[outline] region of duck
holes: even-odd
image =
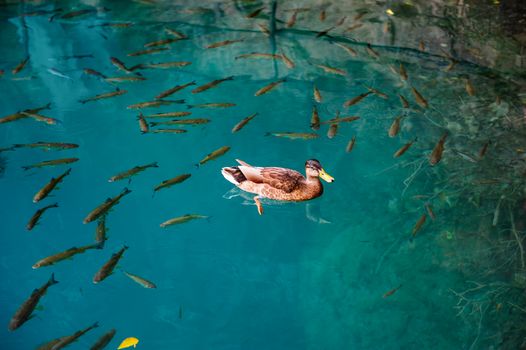
[[[224,178],[242,190],[256,195],[253,199],[257,207],[259,215],[263,215],[263,208],[260,199],[265,198],[282,201],[289,201],[293,202],[306,201],[319,197],[323,194],[323,187],[320,178],[329,183],[334,182],[334,178],[325,171],[319,161],[315,159],[310,159],[305,162],[305,176],[296,170],[278,167],[256,167],[236,158],[236,160],[240,165],[228,167],[223,167],[221,171]]]

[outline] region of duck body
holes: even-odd
[[[287,201],[307,201],[318,197],[323,194],[323,187],[320,181],[319,176],[330,182],[334,181],[329,175],[324,172],[318,161],[312,160],[307,161],[306,166],[307,177],[292,169],[276,167],[254,167],[242,161],[237,160],[240,165],[231,167],[226,167],[222,169],[222,173],[225,178],[239,188],[247,192],[256,194],[260,197],[276,200]]]

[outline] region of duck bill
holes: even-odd
[[[324,169],[321,169],[319,172],[319,177],[323,179],[325,181],[329,183],[330,183],[334,182],[334,178],[327,173],[326,173]]]

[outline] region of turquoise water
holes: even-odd
[[[100,327],[80,338],[70,349],[87,349],[111,327],[118,331],[108,348],[116,348],[125,337],[138,337],[142,349],[469,349],[510,346],[513,337],[505,325],[523,317],[516,307],[524,306],[520,287],[512,283],[521,258],[510,229],[509,213],[515,213],[519,235],[524,228],[515,194],[523,191],[523,180],[501,174],[505,156],[520,154],[524,132],[515,86],[486,68],[461,61],[452,72],[444,72],[449,60],[427,51],[378,44],[379,60],[367,55],[365,41],[334,36],[359,52],[355,58],[326,39],[316,38],[309,30],[324,30],[341,17],[332,11],[324,23],[299,21],[295,28],[277,34],[274,42],[259,31],[253,23],[268,23],[267,15],[251,21],[244,18],[256,5],[236,12],[229,4],[209,3],[212,13],[185,12],[185,3],[153,6],[136,2],[100,2],[112,11],[49,21],[50,15],[20,18],[16,15],[37,9],[90,8],[89,4],[13,5],[2,8],[0,34],[2,44],[1,116],[51,103],[51,108],[40,113],[61,120],[57,125],[47,125],[28,118],[0,125],[0,147],[42,141],[79,143],[78,149],[55,151],[22,148],[0,153],[5,168],[0,179],[1,255],[0,316],[6,326],[0,332],[0,349],[28,349],[100,322]],[[337,181],[324,185],[324,196],[307,203],[279,203],[264,200],[265,214],[259,217],[255,206],[220,175],[221,167],[234,165],[236,157],[257,166],[281,166],[304,172],[304,161],[315,157]],[[237,106],[224,109],[199,109],[177,104],[141,110],[145,114],[191,110],[191,118],[209,118],[209,124],[186,126],[187,134],[141,134],[136,112],[126,106],[150,100],[168,88],[196,80],[198,85],[229,76],[235,78],[201,94],[191,94],[188,87],[167,99],[185,99],[187,104],[230,102]],[[33,270],[31,266],[42,257],[94,242],[96,223],[81,224],[91,210],[126,187],[131,191],[107,216],[108,239],[103,250],[91,250],[50,267]],[[125,76],[110,63],[110,57],[118,57],[129,67],[139,63],[189,61],[193,64],[180,68],[140,70],[146,81],[116,84],[128,94],[84,104],[77,101],[116,89],[101,79],[82,73],[88,67],[109,76]],[[269,132],[309,132],[312,106],[317,105],[322,121],[331,118],[339,111],[362,119],[341,125],[335,138],[326,137],[328,126],[323,124],[315,140],[293,140],[265,135]],[[47,281],[52,272],[59,282],[43,298],[34,318],[12,333],[6,329],[10,318],[32,291]],[[69,157],[80,159],[52,196],[35,205],[32,196],[52,178],[67,170],[67,165],[25,171],[20,167],[46,160]],[[128,53],[143,49],[144,43],[171,37],[162,31],[168,26],[189,36],[156,55],[127,57]],[[114,274],[100,284],[92,284],[93,274],[124,245],[129,246]],[[272,51],[274,45],[296,63],[293,69],[270,59],[234,59],[240,54]],[[132,181],[107,182],[112,175],[154,161],[160,165],[135,176]],[[428,156],[444,131],[450,132],[442,162],[433,168],[428,164]],[[37,209],[58,201],[60,208],[47,211],[34,231],[25,231],[25,224]],[[437,219],[428,221],[412,241],[411,232],[427,203],[433,206]],[[346,110],[342,103],[366,91],[365,84],[388,94],[387,100],[373,94]],[[190,212],[210,217],[162,229],[161,222]],[[186,181],[152,195],[155,184],[184,173],[193,175]],[[144,289],[126,277],[121,269],[155,282],[157,289]],[[232,147],[225,155],[196,168],[195,164],[222,145]],[[287,81],[266,95],[254,97],[258,88],[284,77]],[[404,115],[400,135],[390,138],[386,132],[397,115]],[[429,100],[430,108],[419,108],[409,87],[414,86]],[[410,77],[407,84],[388,68],[403,63]],[[256,111],[258,115],[239,132],[231,134],[232,126]],[[402,157],[393,160],[394,151],[417,136],[418,140]],[[129,28],[88,27],[111,21],[134,22]],[[214,49],[203,49],[210,43],[241,38],[245,41]],[[490,138],[493,142],[486,158],[472,162],[482,146]],[[318,63],[346,70],[346,77],[323,72]],[[492,225],[498,200],[504,193],[507,197],[496,225]],[[28,55],[28,65],[14,77],[10,71]],[[476,88],[476,96],[468,96],[464,87],[467,76]],[[313,102],[313,83],[322,92],[323,102]],[[456,293],[475,287],[482,285],[461,301]],[[398,93],[410,100],[411,109],[402,109]],[[353,135],[357,142],[351,154],[344,151]],[[475,185],[478,181],[498,178],[497,185]],[[401,285],[389,298],[383,294]],[[63,58],[75,55],[93,55],[85,58]]]

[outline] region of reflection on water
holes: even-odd
[[[521,1],[400,2],[354,1],[210,1],[197,3],[160,1],[2,2],[0,36],[4,49],[0,69],[2,112],[0,116],[2,252],[0,298],[6,306],[0,316],[7,323],[24,300],[54,272],[59,284],[48,290],[35,317],[14,332],[0,331],[1,348],[24,349],[69,335],[98,321],[101,327],[84,335],[70,348],[86,349],[112,327],[118,330],[111,347],[130,335],[140,339],[139,347],[166,349],[179,348],[263,349],[274,348],[320,349],[523,348],[526,280],[524,243],[525,221],[525,131],[526,111],[524,5]],[[258,217],[252,195],[239,190],[223,179],[219,170],[240,158],[258,166],[281,166],[304,172],[305,159],[317,158],[337,181],[324,185],[324,195],[309,203],[286,203],[264,200],[265,214]],[[126,188],[132,191],[108,214],[106,246],[34,271],[30,267],[45,256],[93,243],[97,224],[81,225],[89,211]],[[119,264],[122,269],[155,282],[157,289],[143,289],[117,270],[101,284],[90,283],[95,272],[124,245],[130,246]],[[38,205],[31,202],[36,192],[71,166],[73,172]],[[33,232],[23,231],[28,219],[41,208],[58,201],[60,207],[43,214]],[[162,229],[159,223],[191,213],[210,217]],[[195,163],[224,146],[232,147],[223,155],[196,168]],[[154,193],[154,187],[187,172],[191,177]],[[107,182],[111,177],[129,170],[130,180]],[[231,129],[253,113],[259,113],[234,134]],[[155,161],[160,166],[141,172],[132,170]]]

